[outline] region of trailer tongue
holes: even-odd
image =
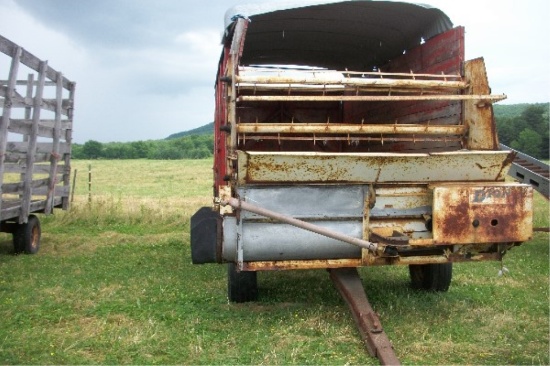
[[[340,268],[329,270],[331,279],[338,290],[347,303],[350,309],[366,347],[370,355],[379,359],[382,365],[400,365],[400,362],[395,353],[391,342],[383,330],[380,320],[378,316],[371,306],[365,293],[364,288],[356,268]]]

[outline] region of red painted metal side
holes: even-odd
[[[361,103],[347,103],[344,108],[344,120],[357,123],[375,123],[381,121],[400,123],[435,124],[440,125],[457,125],[462,123],[462,101],[426,101],[412,102],[399,102],[399,104],[383,102],[365,104]],[[386,65],[382,65],[380,69],[385,72],[400,73],[432,74],[461,75],[464,58],[464,27],[457,27],[430,39],[416,47],[407,51],[401,56],[390,61]],[[371,147],[371,151],[449,151],[461,149],[463,144],[456,142],[435,142],[420,144],[402,142]]]
[[[428,40],[423,44],[409,50],[401,57],[392,60],[386,65],[382,67],[382,71],[393,72],[407,72],[412,71],[416,73],[429,73],[436,74],[440,73],[451,74],[455,74],[460,73],[461,65],[464,60],[464,27],[457,27],[453,29],[438,35]]]
[[[230,41],[232,40],[228,37],[225,42],[219,65],[216,83],[215,94],[215,109],[214,132],[214,164],[213,168],[214,178],[214,197],[219,196],[218,188],[225,183],[224,176],[227,174],[226,169],[226,132],[222,131],[222,127],[227,125],[227,107],[225,99],[227,94],[226,88],[229,86],[222,79],[226,72],[227,64],[229,57]]]

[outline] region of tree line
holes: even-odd
[[[116,142],[102,143],[91,139],[83,144],[72,144],[72,157],[76,159],[152,159],[165,160],[188,159],[199,159],[208,158],[213,155],[213,148],[214,142],[212,133],[207,135],[194,135],[178,138],[162,140],[137,141],[133,142]]]
[[[495,114],[498,134],[500,143],[538,159],[549,159],[549,103],[543,104],[520,105],[524,108],[514,110],[512,106],[498,106],[501,107],[509,107],[506,113],[496,113],[500,110],[495,109]]]
[[[197,134],[184,135],[196,131],[190,131],[173,135],[167,139],[129,142],[112,142],[106,143],[90,140],[83,144],[73,144],[72,154],[75,159],[197,159],[208,158],[213,155],[214,140],[212,131],[214,127],[210,124],[203,126],[202,130],[197,129]],[[538,104],[495,105],[494,109],[499,139],[500,142],[514,149],[539,159],[549,159],[549,103]]]

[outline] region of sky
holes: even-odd
[[[150,140],[162,139],[172,134],[202,126],[214,120],[214,81],[221,48],[225,11],[239,1],[207,0],[0,0],[0,34],[21,46],[41,59],[48,60],[49,65],[77,83],[73,131],[73,141],[79,143],[94,140],[102,142]],[[466,30],[466,59],[484,57],[493,94],[505,94],[509,97],[502,104],[550,102],[550,0],[419,0],[445,11],[455,26],[462,25]],[[7,79],[7,65],[0,60],[0,79]],[[243,3],[263,3],[274,1],[252,0]]]

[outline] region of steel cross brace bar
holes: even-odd
[[[356,268],[340,268],[336,269],[329,269],[330,277],[337,289],[348,304],[366,347],[370,355],[378,358],[382,365],[400,365],[400,362],[394,352],[393,347],[389,339],[383,330],[378,316],[372,308],[368,300],[358,272]]]
[[[349,236],[345,234],[337,232],[288,216],[239,200],[235,198],[222,198],[217,201],[223,206],[229,205],[238,210],[244,210],[279,221],[310,231],[363,248],[369,250],[374,253],[390,256],[397,256],[398,253],[396,247],[374,243],[358,238]]]

